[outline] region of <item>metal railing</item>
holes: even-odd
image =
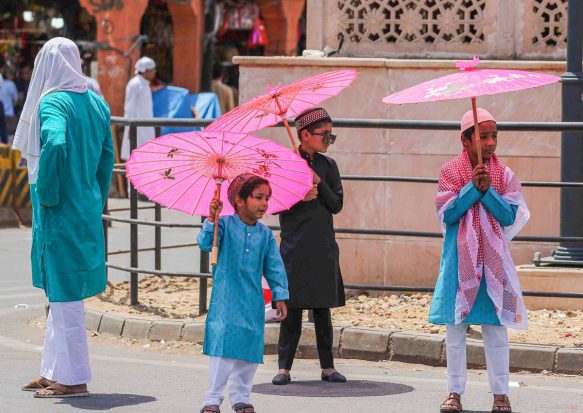
[[[198,245],[193,243],[162,246],[161,228],[201,228],[201,224],[191,224],[163,222],[160,205],[142,207],[138,208],[138,200],[137,191],[131,186],[130,195],[130,218],[113,217],[109,212],[128,211],[127,207],[105,211],[103,216],[107,247],[107,222],[117,222],[130,224],[130,249],[106,252],[109,255],[130,253],[130,267],[107,263],[107,267],[130,273],[130,305],[138,305],[138,274],[150,274],[162,276],[192,277],[200,279],[199,298],[199,314],[204,314],[207,310],[206,306],[208,286],[207,281],[211,276],[208,253],[201,252],[199,272],[184,272],[161,270],[161,251],[165,249],[191,247]],[[458,130],[459,122],[442,121],[392,120],[370,119],[334,119],[334,127],[359,128],[439,130]],[[131,120],[112,116],[112,125],[125,126],[129,127],[130,148],[133,150],[137,145],[137,137],[136,130],[137,126],[170,127],[199,127],[208,125],[212,120],[178,119],[139,119]],[[568,131],[583,131],[583,122],[572,123],[554,122],[498,122],[498,130],[551,132]],[[433,238],[441,238],[442,234],[438,232],[353,228],[335,228],[335,233],[344,234],[398,236]],[[434,178],[390,176],[366,176],[348,175],[341,178],[345,181],[393,182],[436,184],[438,180]],[[410,292],[433,292],[433,287],[372,285],[358,284],[345,284],[346,289],[377,291]],[[512,241],[525,242],[556,242],[583,243],[583,237],[539,236],[517,236]],[[138,246],[137,225],[155,226],[155,246],[141,249]],[[524,187],[556,188],[583,188],[583,182],[537,182],[522,182]],[[583,298],[583,293],[538,291],[523,291],[523,296],[563,298]],[[155,251],[155,269],[150,269],[138,267],[138,252]],[[138,219],[138,210],[155,209],[154,221]],[[124,174],[123,164],[116,164],[115,173]],[[269,226],[273,230],[279,230],[279,226]]]

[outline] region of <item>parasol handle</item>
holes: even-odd
[[[218,207],[214,218],[214,230],[213,245],[211,253],[211,265],[216,266],[218,262],[218,237],[220,212]],[[216,197],[220,202],[220,196],[221,190],[222,180],[217,179],[216,188]]]
[[[284,124],[289,138],[295,153],[299,155],[299,150],[286,117],[285,117],[287,112],[283,110],[283,109],[278,98],[278,96],[274,96],[274,99],[280,113],[280,115]]]
[[[478,122],[477,108],[476,97],[472,97],[471,99],[474,123],[474,130],[475,128],[474,134],[476,146],[477,155],[478,159],[478,164],[482,164],[482,157],[480,141],[479,123]]]
[[[285,126],[291,143],[293,147],[295,153],[299,155],[299,150],[290,128],[289,124],[286,118],[283,118],[283,122]]]

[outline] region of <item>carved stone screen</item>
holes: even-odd
[[[308,12],[321,13],[321,18],[308,19],[314,24],[309,30],[324,30],[320,47],[327,46],[337,48],[342,39],[344,53],[357,56],[412,57],[429,57],[439,58],[477,56],[493,58],[528,58],[559,59],[564,58],[566,44],[567,0],[311,0],[312,7]]]

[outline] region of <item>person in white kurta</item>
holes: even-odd
[[[126,87],[124,106],[124,117],[131,119],[136,119],[153,118],[153,101],[150,86],[150,82],[155,78],[156,72],[156,65],[153,59],[146,57],[142,57],[135,64],[135,75],[128,83]],[[152,127],[137,127],[137,147],[155,137],[155,129]],[[130,157],[129,127],[125,127],[121,151],[121,159],[126,160]]]

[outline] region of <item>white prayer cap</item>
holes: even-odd
[[[135,74],[140,74],[145,72],[148,70],[156,68],[156,64],[154,60],[149,57],[143,56],[145,57],[142,57],[136,62],[135,67]]]
[[[474,124],[473,111],[471,110],[466,112],[463,116],[461,120],[461,130],[462,132],[470,128],[475,125]],[[492,121],[496,122],[493,116],[486,110],[482,108],[477,108],[477,114],[478,124],[487,121]]]

